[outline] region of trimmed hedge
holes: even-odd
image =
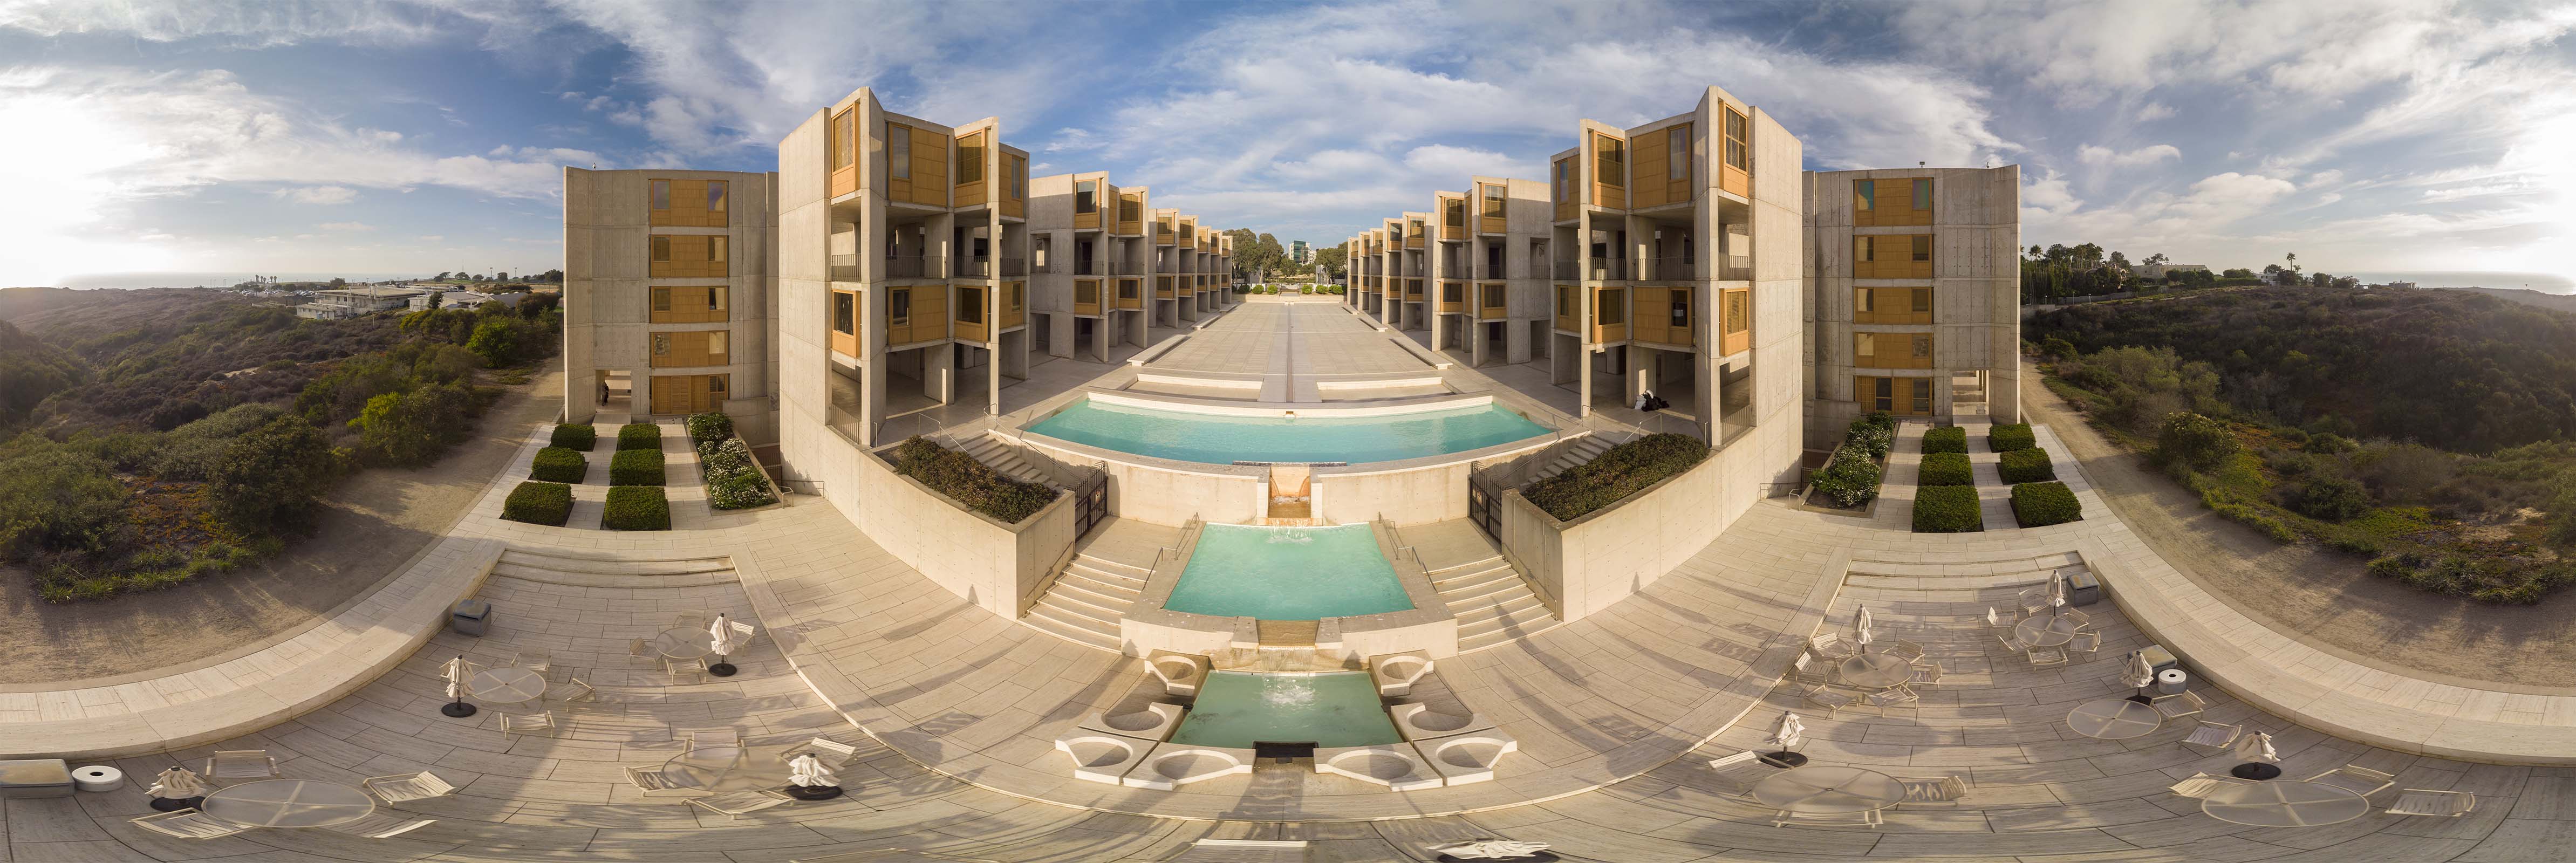
[[[2036,446],[2034,433],[2028,424],[1992,425],[1989,435],[1989,442],[1992,449],[1998,453],[2032,449]]]
[[[1951,453],[1963,454],[1967,452],[1967,437],[1965,428],[1954,426],[1932,428],[1926,431],[1921,440],[1921,451],[1926,454]]]
[[[2056,479],[2051,458],[2045,449],[2033,448],[2000,453],[1999,472],[2003,481],[2010,484],[2016,484],[2044,482]]]
[[[1827,466],[1812,473],[1809,481],[1813,490],[1824,495],[1838,506],[1847,507],[1857,506],[1876,497],[1881,475],[1878,465],[1856,452],[1846,449],[1834,456]]]
[[[949,449],[916,436],[899,444],[894,453],[896,470],[953,499],[970,510],[982,512],[1002,522],[1016,524],[1035,514],[1058,497],[1058,490],[1042,484],[1023,481],[1000,474],[962,451]]]
[[[734,425],[729,415],[719,412],[689,414],[684,423],[684,427],[694,446],[702,446],[711,441],[720,441],[734,436]]]
[[[1879,425],[1866,418],[1854,422],[1847,428],[1844,450],[1858,450],[1861,455],[1874,460],[1885,458],[1893,447],[1894,435],[1892,427]]]
[[[1707,443],[1691,436],[1659,432],[1609,448],[1592,460],[1530,485],[1523,493],[1526,499],[1559,521],[1570,521],[1615,503],[1658,482],[1689,470],[1706,458],[1710,451]]]
[[[551,433],[550,446],[586,452],[595,447],[597,435],[595,427],[590,424],[558,424]]]
[[[570,486],[560,482],[522,481],[505,499],[502,519],[519,522],[551,526],[563,526],[568,518],[572,500]]]
[[[663,489],[658,487],[629,485],[611,487],[608,492],[601,527],[611,530],[670,530],[670,509]]]
[[[616,453],[612,458],[610,468],[610,481],[613,486],[662,486],[665,481],[665,457],[659,450],[625,450]]]
[[[1923,456],[1917,485],[1925,487],[1973,485],[1975,481],[1972,466],[1967,455],[1960,453],[1936,453]]]
[[[1983,529],[1978,493],[1973,486],[1939,486],[1918,489],[1912,515],[1913,532],[1977,532]]]
[[[617,449],[621,451],[647,449],[658,451],[661,447],[661,431],[657,424],[645,423],[631,423],[621,427],[618,434],[618,444]]]
[[[717,477],[708,483],[708,498],[713,509],[732,510],[769,505],[777,500],[758,471],[744,470]]]
[[[2039,527],[2081,520],[2081,505],[2069,488],[2062,482],[2033,482],[2014,485],[2012,492],[2012,505],[2017,522],[2023,527]]]
[[[713,442],[699,448],[702,470],[707,477],[713,478],[748,469],[753,465],[754,460],[748,445],[737,438]]]
[[[587,460],[583,451],[567,447],[552,446],[541,449],[534,457],[531,466],[531,479],[551,483],[579,483],[585,481],[587,470]]]

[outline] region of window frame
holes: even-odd
[[[1736,111],[1730,106],[1721,106],[1723,113],[1723,134],[1726,143],[1723,158],[1727,167],[1749,171],[1749,118],[1744,114]]]
[[[1098,180],[1082,180],[1076,182],[1074,194],[1074,212],[1077,214],[1098,213]]]
[[[1875,181],[1868,178],[1854,181],[1854,196],[1856,212],[1874,212],[1874,207]]]
[[[846,335],[856,335],[856,312],[857,296],[854,292],[840,291],[833,291],[834,301],[832,325],[832,331]]]
[[[724,214],[728,212],[729,202],[729,193],[728,182],[723,180],[708,180],[707,185],[707,201],[706,212],[710,214]]]
[[[650,241],[650,262],[655,263],[671,263],[671,244],[669,235],[654,235]]]
[[[976,131],[956,138],[955,148],[957,157],[953,185],[964,185],[983,182],[985,175],[984,165],[985,131]]]
[[[1690,148],[1690,128],[1687,124],[1675,126],[1668,130],[1668,180],[1690,180],[1689,162]]]
[[[1594,326],[1619,326],[1625,324],[1626,301],[1625,288],[1607,287],[1594,290]],[[1609,316],[1616,316],[1616,320],[1604,319]]]
[[[649,181],[650,189],[649,194],[650,198],[649,209],[667,212],[670,208],[671,196],[670,181],[666,179],[655,179]]]
[[[911,126],[889,122],[885,124],[889,155],[889,179],[910,180],[912,176],[911,161]]]
[[[1627,142],[1604,133],[1594,132],[1595,184],[1627,190]]]
[[[1932,188],[1933,180],[1929,178],[1917,178],[1912,180],[1911,197],[1912,208],[1919,211],[1930,211],[1932,207]]]
[[[831,170],[837,171],[852,166],[856,162],[855,129],[856,112],[855,106],[835,114],[829,126],[832,139],[830,143]]]
[[[1917,263],[1929,263],[1932,259],[1932,236],[1927,234],[1911,235],[1910,250],[1910,262]]]

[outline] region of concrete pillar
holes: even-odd
[[[1641,393],[1652,391],[1658,387],[1659,365],[1662,351],[1630,344],[1625,350],[1627,365],[1622,403],[1633,405]]]
[[[955,383],[955,361],[953,345],[946,343],[927,346],[914,352],[918,357],[923,395],[941,404],[947,404],[953,400]]]
[[[1069,358],[1073,356],[1077,325],[1075,316],[1068,312],[1047,314],[1045,324],[1048,328],[1048,351],[1050,355],[1060,358]]]

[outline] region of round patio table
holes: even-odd
[[[2130,739],[2152,733],[2160,727],[2162,716],[2150,705],[2122,698],[2092,701],[2078,706],[2068,714],[2067,723],[2076,732],[2088,737],[2110,740]]]
[[[469,693],[483,700],[501,703],[522,703],[539,698],[547,688],[547,682],[543,676],[530,669],[518,667],[496,667],[479,671],[470,678],[467,687]]]
[[[710,746],[691,750],[668,760],[661,771],[667,782],[678,787],[723,791],[774,787],[787,783],[789,767],[777,757],[788,747],[778,746],[758,747]]]
[[[654,640],[654,648],[664,657],[683,661],[701,658],[711,654],[713,637],[711,631],[695,628],[674,628],[659,633]]]
[[[250,826],[296,828],[326,827],[366,818],[376,809],[373,800],[360,788],[317,780],[276,779],[250,782],[218,789],[206,795],[199,808],[213,818]]]
[[[1861,688],[1886,689],[1906,682],[1912,678],[1912,665],[1902,658],[1885,653],[1863,653],[1843,658],[1838,666],[1842,682],[1848,685]]]
[[[2356,819],[2367,813],[2371,807],[2366,798],[2348,789],[2320,783],[2299,781],[2269,781],[2227,785],[2210,794],[2203,802],[2204,813],[2226,822],[2255,827],[2298,827],[2330,825]]]
[[[1830,765],[1811,765],[1778,772],[1757,782],[1751,792],[1758,801],[1781,810],[1811,814],[1840,814],[1876,810],[1895,805],[1904,799],[1904,786],[1897,780],[1884,774],[1861,768]]]
[[[2015,623],[2014,628],[2016,638],[2035,647],[2054,647],[2070,643],[2077,626],[2073,619],[2057,613],[2055,609],[2049,609],[2041,615],[2029,617]]]

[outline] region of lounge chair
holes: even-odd
[[[800,755],[811,753],[825,766],[836,769],[845,765],[855,757],[856,747],[817,736],[803,744],[796,745],[780,753],[779,760],[783,762],[791,762]]]
[[[1806,703],[1825,710],[1830,714],[1837,710],[1855,705],[1857,701],[1850,696],[1839,692],[1832,691],[1829,686],[1821,685],[1803,692],[1802,696]]]
[[[2009,630],[2013,628],[2016,621],[2012,617],[2001,612],[1997,608],[1990,606],[1985,619],[1990,629]]]
[[[1936,662],[1914,662],[1912,666],[1912,676],[1906,684],[1910,686],[1940,685],[1943,677],[1943,668]]]
[[[739,748],[743,745],[740,732],[735,729],[705,729],[689,731],[686,750],[693,751],[710,747],[724,747]]]
[[[1754,784],[1777,772],[1778,767],[1759,752],[1747,751],[1711,760],[1707,763],[1724,780],[1734,785],[1734,793],[1740,796],[1748,796]]]
[[[242,832],[252,826],[225,821],[190,808],[130,819],[130,823],[151,831],[179,838],[194,839],[218,838]]]
[[[630,656],[651,662],[658,666],[662,664],[662,658],[647,639],[638,639],[631,640],[630,647]]]
[[[2069,607],[2059,609],[2058,616],[2074,621],[2075,630],[2082,630],[2093,625],[2089,615],[2077,609]]]
[[[1817,685],[1830,684],[1832,680],[1831,665],[1821,660],[1810,651],[1802,651],[1791,665],[1791,679],[1798,683]]]
[[[1884,651],[1889,655],[1896,656],[1908,662],[1912,662],[1921,659],[1925,654],[1924,648],[1918,643],[1908,640],[1899,639],[1894,641],[1893,645]]]
[[[334,832],[366,838],[387,838],[409,832],[436,823],[436,819],[406,819],[401,816],[384,812],[377,812],[354,821],[331,825],[320,828]]]
[[[639,790],[644,797],[668,796],[699,792],[703,789],[673,784],[660,768],[627,766],[622,769],[631,785]]]
[[[2208,704],[2195,691],[2186,691],[2170,695],[2155,696],[2150,704],[2166,720],[2176,719],[2201,714]]]
[[[1943,802],[1954,801],[1964,797],[1966,790],[1962,779],[1955,775],[1934,781],[1901,781],[1905,791],[1904,803],[1924,802]]]
[[[1883,824],[1883,817],[1878,810],[1865,810],[1856,812],[1830,813],[1805,813],[1785,811],[1778,812],[1773,822],[1776,828],[1790,823],[1799,823],[1803,825],[1832,826],[1865,826],[1875,829]]]
[[[2195,799],[2204,799],[2227,785],[2245,784],[2244,780],[2215,776],[2205,773],[2197,773],[2191,777],[2182,780],[2169,787],[2170,791],[2178,796]]]
[[[264,750],[217,751],[206,762],[205,778],[219,782],[226,780],[262,780],[282,777],[277,760]]]
[[[1837,633],[1828,632],[1812,636],[1809,641],[1809,648],[1818,655],[1829,659],[1850,653],[1849,646]]]
[[[2041,667],[2061,665],[2068,663],[2068,655],[2065,650],[2058,648],[2029,650],[2025,655],[2031,665],[2035,667]]]
[[[1894,688],[1869,693],[1864,697],[1868,703],[1879,710],[1883,717],[1889,707],[1917,705],[1920,697],[1901,683]]]
[[[2242,726],[2200,721],[2192,732],[2179,742],[2185,745],[2205,748],[2219,752],[2228,751],[2242,732]]]
[[[773,790],[751,790],[707,797],[689,798],[688,804],[727,816],[728,822],[742,815],[783,804],[793,799],[787,795]]]
[[[2460,818],[2474,810],[2476,800],[2474,793],[2423,789],[2404,789],[2396,802],[2385,810],[2388,814],[2400,815]]]
[[[590,701],[594,699],[596,692],[595,688],[575,675],[568,678],[562,695],[549,695],[559,701],[569,703]]]
[[[543,674],[551,668],[551,656],[544,651],[520,650],[514,656],[509,665],[528,669]]]
[[[2366,798],[2394,785],[2394,775],[2380,771],[2355,765],[2348,765],[2309,777],[2306,781],[2330,785],[2352,791]]]
[[[1996,636],[2000,643],[2009,653],[2026,653],[2031,649],[2030,645],[2019,640],[2015,635],[2009,633]]]
[[[504,737],[505,743],[511,736],[533,735],[552,730],[557,727],[555,716],[550,710],[535,714],[525,715],[514,715],[504,714],[500,716],[499,729]]]
[[[702,612],[686,612],[675,615],[670,629],[707,630],[709,623],[707,615]]]
[[[444,796],[455,793],[456,787],[427,771],[412,774],[374,777],[361,779],[361,786],[389,805]]]
[[[2087,630],[2075,632],[2066,649],[2074,652],[2093,653],[2098,651],[2102,642],[2102,638],[2100,632]]]

